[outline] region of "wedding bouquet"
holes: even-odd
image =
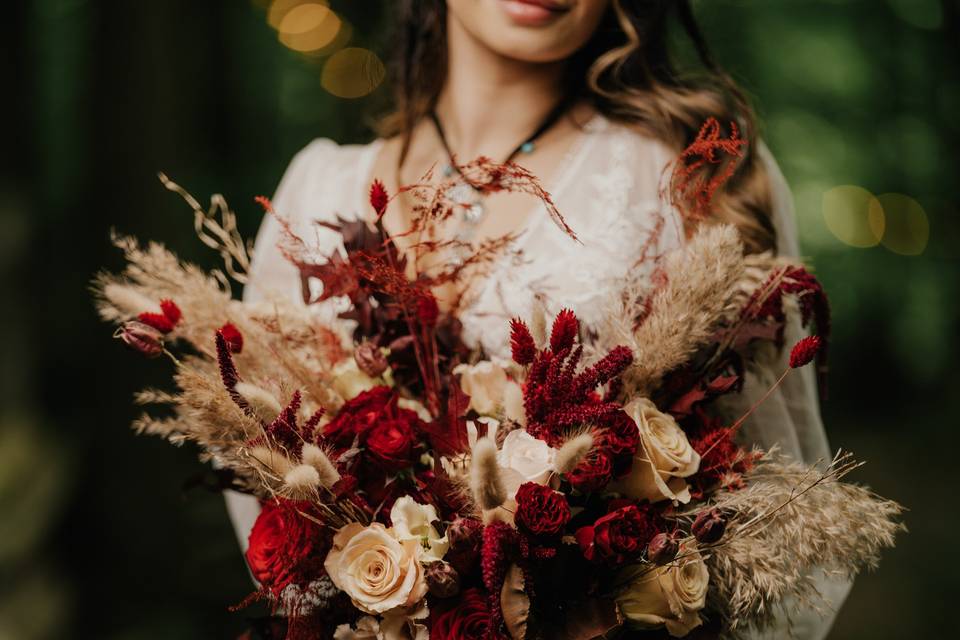
[[[814,332],[791,347],[790,369],[825,360],[829,330],[828,304],[819,283],[802,265],[769,255],[747,256],[733,227],[702,225],[682,248],[657,258],[653,277],[628,278],[612,295],[607,323],[588,333],[569,309],[551,316],[536,302],[531,317],[510,320],[509,362],[470,348],[460,340],[455,308],[441,309],[436,290],[468,290],[464,283],[510,250],[511,236],[473,244],[432,232],[455,216],[460,205],[449,197],[453,180],[464,180],[480,192],[521,191],[540,197],[560,227],[573,234],[534,177],[520,167],[481,159],[459,167],[459,178],[405,187],[417,203],[404,251],[380,223],[391,199],[378,181],[369,192],[374,222],[320,223],[341,233],[343,248],[321,257],[265,199],[260,202],[285,230],[280,250],[299,270],[305,305],[276,297],[253,304],[232,299],[228,277],[245,284],[250,260],[233,214],[218,196],[208,211],[165,177],[165,184],[190,202],[200,238],[225,258],[225,273],[184,264],[162,246],[117,238],[129,264],[120,275],[103,274],[95,283],[101,315],[118,325],[116,337],[146,356],[170,357],[176,391],[143,390],[137,402],[170,406],[166,415],[136,420],[136,431],[195,445],[231,488],[258,497],[263,508],[250,535],[246,559],[258,587],[251,599],[266,599],[290,638],[454,640],[460,638],[567,639],[701,634],[715,638],[768,627],[788,601],[816,606],[815,569],[848,577],[876,563],[881,548],[892,546],[901,508],[841,478],[858,465],[845,453],[816,467],[737,443],[737,431],[757,405],[739,417],[722,415],[716,400],[739,392],[745,371],[763,349],[782,346],[792,309]],[[697,192],[702,205],[723,176],[716,139],[703,135],[678,161],[672,184],[677,194]],[[717,163],[711,181],[693,178],[693,168]],[[321,320],[316,305],[338,305],[335,320]]]

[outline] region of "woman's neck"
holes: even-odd
[[[536,129],[562,98],[563,63],[539,64],[522,62],[499,55],[478,42],[454,19],[448,19],[448,70],[445,85],[438,99],[437,110],[450,146],[459,158],[472,158],[483,154],[499,160],[508,154]]]

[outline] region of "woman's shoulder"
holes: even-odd
[[[380,140],[365,144],[340,144],[328,138],[317,138],[308,143],[294,155],[282,177],[274,199],[275,209],[295,218],[305,215],[315,216],[324,211],[344,217],[358,215],[357,208],[362,201],[363,193],[363,183],[367,178]]]

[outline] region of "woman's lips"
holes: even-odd
[[[563,2],[556,0],[499,0],[505,12],[515,23],[525,26],[538,26],[548,23],[560,15],[569,11],[571,2],[567,1]]]

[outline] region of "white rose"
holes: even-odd
[[[441,537],[432,524],[439,519],[435,508],[431,505],[425,505],[417,503],[409,496],[403,496],[394,503],[390,513],[394,537],[401,542],[413,539],[423,546],[422,562],[426,563],[442,559],[450,544],[446,536]]]
[[[478,414],[490,416],[497,415],[499,410],[503,410],[506,417],[515,421],[521,421],[523,416],[522,391],[517,383],[509,379],[505,368],[502,364],[490,361],[481,361],[473,365],[461,364],[454,368],[453,373],[460,376],[460,387],[470,398],[469,408],[475,410]]]
[[[663,625],[673,637],[683,637],[702,623],[698,613],[705,605],[709,579],[709,572],[700,554],[687,548],[681,549],[680,554],[691,554],[673,563],[638,573],[625,591],[617,597],[617,602],[624,616],[636,626],[643,628],[657,628]]]
[[[374,523],[366,527],[358,523],[351,523],[341,528],[334,537],[333,546],[326,559],[324,566],[335,585],[350,596],[355,607],[367,613],[380,614],[399,608],[408,608],[419,602],[426,594],[427,588],[420,562],[421,546],[418,540],[398,541],[385,526],[379,523]]]
[[[534,437],[522,429],[517,429],[507,434],[497,455],[497,461],[502,470],[503,479],[508,498],[512,499],[520,485],[526,482],[531,482],[546,485],[555,469],[556,450],[543,441]]]
[[[611,487],[635,499],[646,499],[652,502],[668,499],[682,503],[690,502],[690,492],[684,479],[699,471],[700,456],[691,446],[686,436],[673,417],[659,411],[651,401],[645,398],[632,401],[623,409],[634,421],[639,429],[640,443],[629,475]]]

